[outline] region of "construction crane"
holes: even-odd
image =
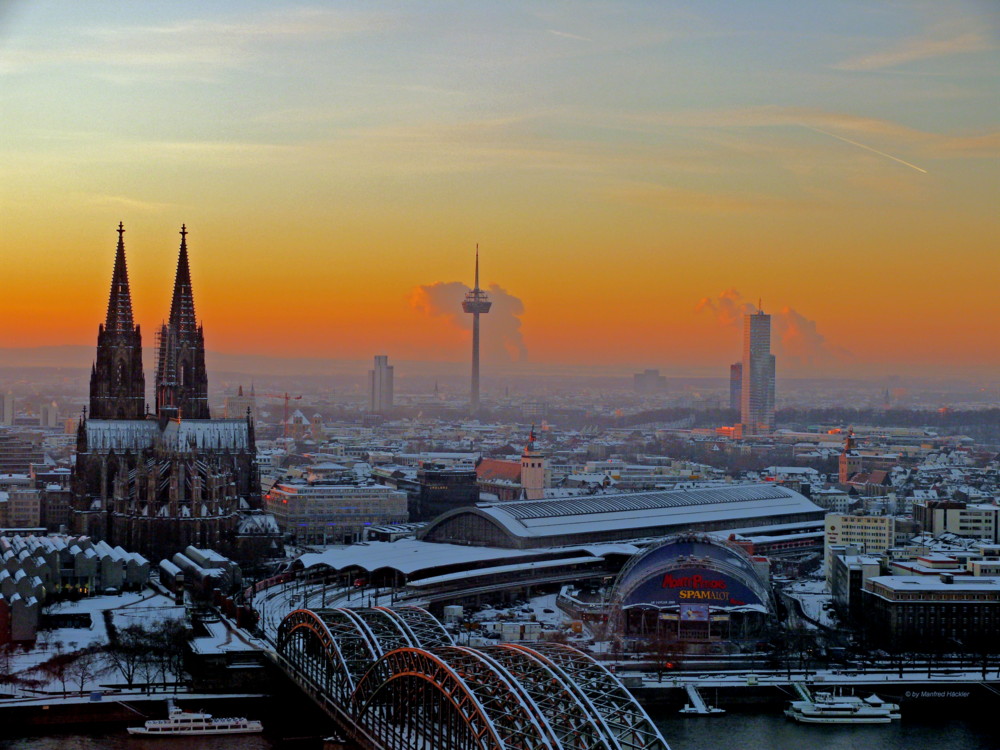
[[[289,404],[289,400],[298,400],[302,399],[302,395],[291,396],[289,393],[285,392],[284,394],[271,394],[269,393],[261,394],[265,397],[272,398],[283,399],[284,403],[283,419],[284,431],[284,438],[288,437]]]

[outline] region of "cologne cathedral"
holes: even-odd
[[[214,549],[241,562],[258,560],[275,552],[279,536],[272,517],[262,513],[252,416],[216,420],[210,416],[203,330],[196,317],[190,274],[186,230],[183,226],[169,317],[157,332],[155,366],[155,412],[150,412],[146,402],[140,327],[134,323],[124,244],[124,227],[120,225],[106,321],[98,330],[96,358],[91,372],[89,412],[85,411],[78,429],[76,462],[72,478],[74,531],[142,554],[155,563],[189,546]]]

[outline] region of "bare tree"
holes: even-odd
[[[56,653],[48,659],[34,667],[31,671],[49,682],[58,682],[61,687],[62,695],[67,695],[67,683],[69,679],[69,667],[76,655],[73,653],[64,651],[62,643],[57,641],[53,644],[56,648]]]
[[[132,685],[140,665],[147,657],[147,634],[145,628],[139,624],[131,624],[123,628],[117,629],[106,652],[112,664],[122,675],[128,685]]]
[[[81,693],[85,690],[86,686],[101,676],[110,672],[113,668],[108,662],[99,645],[95,642],[82,651],[77,652],[76,659],[68,665],[68,676],[77,686]]]
[[[15,686],[18,682],[18,677],[13,673],[14,665],[13,654],[14,646],[10,643],[0,644],[0,686]]]

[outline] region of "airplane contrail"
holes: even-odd
[[[819,133],[824,134],[890,159],[927,175],[928,171],[911,163],[892,155],[876,149],[872,147],[847,138],[842,136],[807,125],[802,126]]]

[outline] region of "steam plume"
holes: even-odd
[[[819,366],[845,361],[851,356],[845,349],[830,344],[818,329],[817,323],[791,307],[785,306],[777,312],[772,312],[772,349],[781,359],[794,365]],[[696,304],[696,311],[711,313],[721,326],[741,328],[743,315],[757,311],[757,307],[747,300],[733,287],[714,297],[704,297]]]
[[[483,315],[480,320],[481,332],[481,356],[484,361],[525,361],[528,355],[521,330],[520,316],[524,314],[525,309],[522,301],[494,283],[487,289],[493,304],[490,313]],[[472,330],[472,316],[462,312],[461,302],[470,288],[460,282],[437,282],[433,284],[417,286],[411,292],[410,303],[416,309],[431,317],[444,317],[453,325],[465,330]]]

